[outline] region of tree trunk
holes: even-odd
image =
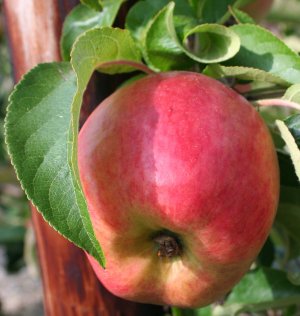
[[[47,316],[148,316],[162,315],[162,307],[145,305],[126,301],[118,298],[106,291],[96,278],[88,263],[83,251],[78,248],[55,232],[42,218],[40,214],[32,206],[32,214],[36,235],[44,288],[44,307]],[[4,0],[4,6],[7,30],[9,41],[15,81],[19,80],[24,73],[39,63],[60,60],[59,45],[59,38],[64,17],[78,1],[72,0]]]

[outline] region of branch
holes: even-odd
[[[300,111],[300,104],[290,101],[282,99],[264,99],[262,100],[258,100],[253,103],[259,107],[263,107],[276,106],[290,108]]]

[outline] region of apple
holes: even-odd
[[[278,165],[273,143],[266,126],[254,108],[243,97],[214,79],[192,72],[170,72],[147,76],[118,90],[100,104],[85,123],[79,135],[78,160],[81,181],[95,233],[104,251],[107,263],[105,270],[89,255],[89,260],[99,279],[110,292],[125,299],[141,302],[187,307],[197,307],[209,304],[228,292],[240,279],[255,259],[266,239],[271,227],[277,207],[279,186]]]

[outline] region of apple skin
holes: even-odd
[[[91,115],[81,130],[79,137],[78,157],[80,176],[96,236],[103,248],[107,263],[105,270],[88,254],[90,262],[99,279],[108,290],[119,297],[139,302],[187,307],[199,307],[211,303],[229,291],[249,268],[265,241],[270,230],[277,207],[279,191],[279,176],[277,159],[272,140],[264,123],[256,111],[246,100],[229,88],[215,80],[193,72],[170,72],[148,76],[118,90],[104,101]],[[164,238],[173,236],[181,251],[169,257],[159,255],[159,245],[156,240],[157,236]]]

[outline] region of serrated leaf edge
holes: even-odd
[[[8,117],[11,112],[11,106],[13,99],[25,80],[33,74],[37,69],[41,69],[47,66],[56,64],[58,63],[41,63],[36,66],[22,76],[18,83],[15,86],[13,91],[10,95],[8,99],[8,104],[4,121],[4,138],[8,153],[11,158],[10,161],[14,169],[17,178],[19,182],[21,187],[25,194],[27,198],[35,209],[40,213],[42,217],[49,225],[51,227],[58,233],[66,239],[80,248],[86,251],[81,244],[70,239],[69,237],[62,233],[46,219],[45,215],[41,211],[35,204],[25,188],[22,180],[21,179],[13,160],[10,146],[7,140],[7,133]],[[105,259],[103,255],[103,252],[100,245],[99,246],[101,251],[102,252],[98,253],[100,261],[99,263],[105,268]],[[94,241],[90,238],[90,240],[94,246],[97,253],[98,247],[95,247]],[[60,62],[60,64],[70,64],[67,62]],[[87,236],[91,237],[90,233],[87,230]],[[81,213],[79,212],[81,219],[83,218]],[[69,164],[67,168],[70,168]],[[82,219],[82,223],[84,222]],[[77,205],[77,199],[76,202]],[[94,236],[96,239],[95,235]]]

